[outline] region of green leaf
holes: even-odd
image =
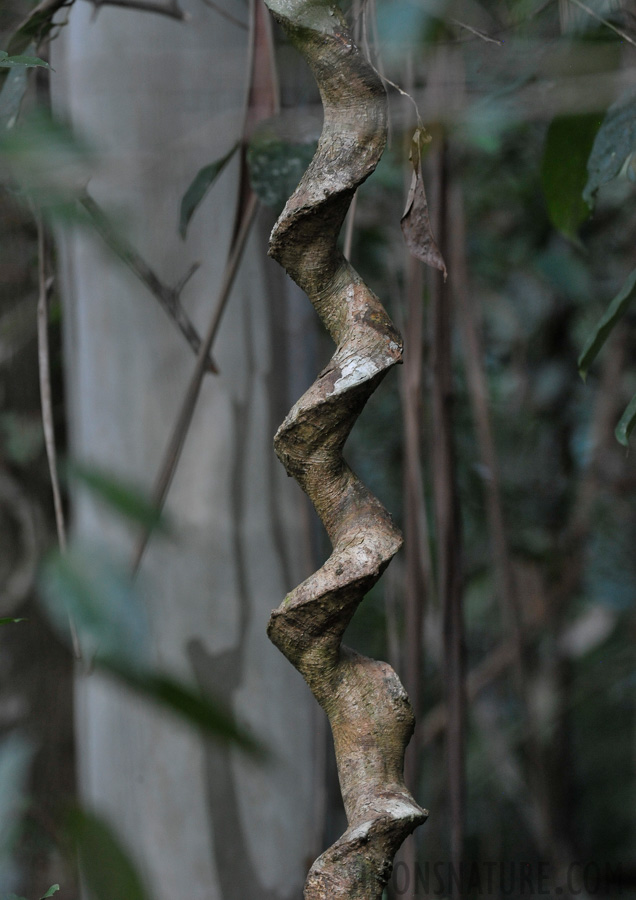
[[[585,380],[589,367],[606,341],[613,328],[625,312],[633,295],[636,284],[636,269],[634,269],[625,281],[617,295],[613,299],[599,321],[588,339],[578,360],[578,366],[581,377]]]
[[[87,884],[96,900],[148,900],[148,895],[140,877],[132,860],[110,827],[101,819],[94,814],[80,809],[74,809],[68,817],[67,829],[77,849],[83,874]]]
[[[54,553],[45,561],[40,578],[40,593],[46,613],[63,640],[69,637],[68,619],[70,615],[75,623],[83,650],[90,655],[95,654],[97,663],[102,656],[117,660],[130,669],[146,667],[148,660],[148,641],[149,627],[145,610],[137,584],[126,569],[100,550],[84,547],[75,547],[66,554]]]
[[[0,626],[5,625],[23,622],[29,620],[26,618],[14,618],[6,617],[4,618],[0,618]]]
[[[159,673],[148,670],[130,669],[119,661],[100,658],[99,667],[113,676],[144,697],[150,699],[169,710],[190,724],[202,730],[207,736],[236,744],[242,749],[250,753],[261,757],[265,756],[264,749],[250,734],[237,724],[231,712],[216,699],[209,695],[205,695],[163,673]]]
[[[42,67],[49,69],[51,68],[47,62],[37,57],[23,55],[9,56],[6,51],[0,51],[0,67],[4,68],[19,67],[25,68]]]
[[[583,199],[592,206],[595,193],[599,187],[613,179],[619,174],[627,158],[636,147],[636,90],[631,86],[609,109],[596,136],[587,165],[588,179],[583,192]]]
[[[41,900],[46,900],[51,897],[55,893],[60,890],[60,886],[61,885],[57,884],[52,885],[40,899]]]
[[[557,116],[551,123],[548,129],[543,157],[541,175],[542,186],[550,219],[553,225],[568,238],[576,239],[579,228],[590,215],[592,205],[581,197],[587,181],[587,163],[593,143],[601,122],[598,115]]]
[[[137,487],[96,467],[73,463],[68,463],[65,470],[68,477],[82,483],[98,498],[116,512],[138,524],[148,531],[156,530],[165,534],[169,532],[169,528],[160,510],[144,492]]]
[[[222,158],[200,169],[185,193],[182,199],[180,212],[179,231],[180,236],[185,239],[189,223],[194,213],[216,180],[236,151],[239,145],[237,142]]]
[[[0,132],[12,129],[17,121],[21,105],[28,85],[27,70],[23,67],[17,67],[9,72],[2,85],[0,92]]]
[[[630,435],[636,423],[636,396],[635,394],[622,416],[615,430],[615,435],[617,439],[622,445],[627,447]]]

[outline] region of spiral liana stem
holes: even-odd
[[[269,251],[308,296],[337,346],[331,361],[288,414],[274,438],[278,458],[311,499],[327,531],[334,550],[323,566],[292,591],[271,615],[268,636],[301,673],[328,716],[333,734],[339,777],[348,823],[347,831],[312,866],[305,885],[304,900],[379,900],[391,874],[394,855],[405,837],[426,819],[427,813],[414,800],[403,781],[404,752],[414,728],[414,715],[404,688],[390,665],[364,657],[341,644],[344,632],[358,606],[402,544],[402,536],[386,510],[350,469],[342,455],[343,446],[364,405],[390,368],[402,361],[402,340],[379,301],[338,249],[338,234],[356,189],[374,170],[386,143],[387,96],[379,77],[355,45],[340,10],[326,0],[264,0],[270,10],[308,62],[319,86],[324,110],[324,124],[316,154],[273,229]]]

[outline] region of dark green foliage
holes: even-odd
[[[617,440],[624,446],[628,446],[628,440],[636,422],[636,394],[630,402],[620,419],[615,432]]]
[[[180,211],[179,232],[180,236],[185,239],[189,223],[196,210],[240,145],[235,144],[222,158],[200,169],[184,195],[182,199]]]
[[[588,163],[589,176],[583,194],[584,199],[591,205],[598,188],[615,178],[621,170],[627,158],[636,148],[636,94],[633,89],[628,89],[609,109],[595,139]]]
[[[589,337],[579,357],[578,364],[580,374],[585,380],[590,366],[607,340],[610,334],[617,323],[624,315],[630,303],[636,287],[636,268],[630,274],[599,320],[595,328]]]
[[[542,165],[542,184],[549,216],[553,225],[567,237],[576,239],[579,228],[590,215],[591,207],[581,195],[587,180],[587,162],[594,139],[600,124],[600,119],[596,114],[590,115],[556,117],[551,123],[547,133]]]
[[[148,900],[149,896],[129,855],[110,827],[96,815],[80,809],[76,809],[68,816],[67,829],[77,850],[85,880],[96,900]]]

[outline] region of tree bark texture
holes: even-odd
[[[303,675],[330,720],[348,825],[345,834],[314,863],[305,886],[305,900],[379,900],[391,874],[393,857],[404,839],[427,817],[408,792],[403,779],[404,751],[414,729],[414,716],[406,693],[391,666],[362,656],[341,644],[342,636],[363,596],[370,590],[401,545],[402,537],[386,510],[353,473],[342,457],[342,448],[365,403],[390,368],[402,360],[402,340],[379,301],[339,251],[336,241],[356,188],[373,172],[384,148],[386,133],[386,97],[382,82],[354,44],[341,12],[326,0],[266,0],[271,11],[309,63],[319,87],[324,108],[324,125],[316,155],[273,229],[269,252],[307,294],[338,348],[330,362],[289,413],[275,436],[276,454],[312,500],[332,542],[333,552],[322,568],[297,587],[272,614],[268,630],[271,639]]]
[[[154,899],[167,900],[186,894],[190,900],[295,900],[302,890],[313,826],[312,739],[314,703],[304,683],[267,641],[264,624],[277,599],[310,570],[298,550],[298,535],[303,533],[304,499],[271,454],[271,436],[291,400],[308,382],[292,384],[295,347],[307,329],[302,306],[294,304],[281,270],[262,253],[272,221],[257,220],[213,351],[220,375],[207,375],[166,507],[175,537],[150,542],[138,583],[146,588],[153,653],[158,665],[221,696],[272,752],[273,762],[263,768],[229,747],[201,741],[199,736],[95,674],[77,675],[77,731],[81,799],[109,819],[138,862]],[[55,49],[55,103],[99,152],[88,190],[164,283],[175,284],[196,260],[203,263],[183,292],[182,301],[200,334],[204,332],[216,303],[231,237],[239,173],[238,158],[231,162],[193,218],[185,244],[177,235],[180,200],[199,169],[224,155],[240,135],[243,124],[248,33],[197,0],[191,0],[188,24],[123,9],[102,8],[94,22],[91,4],[77,3]],[[151,487],[195,363],[191,349],[150,294],[95,233],[86,227],[65,237],[62,258],[71,448],[74,457]],[[129,559],[136,537],[82,492],[75,502],[73,538],[109,544]]]

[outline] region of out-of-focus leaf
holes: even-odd
[[[443,258],[436,244],[432,234],[422,174],[421,159],[423,144],[427,142],[421,128],[417,128],[413,136],[410,157],[413,167],[412,179],[404,213],[401,220],[401,226],[407,246],[411,254],[425,263],[441,271],[446,279],[447,271]]]
[[[15,618],[5,617],[0,619],[0,626],[5,625],[18,623],[23,622],[29,620],[26,618]]]
[[[39,67],[50,68],[49,64],[45,61],[37,57],[23,55],[9,56],[8,51],[0,51],[0,68],[10,68],[17,67],[28,68]]]
[[[102,657],[114,660],[130,669],[146,667],[148,660],[148,622],[138,587],[127,571],[100,550],[76,547],[66,554],[53,553],[46,561],[40,577],[40,592],[46,613],[62,638],[67,639],[69,614],[74,621],[82,647],[88,655],[95,655],[97,663]]]
[[[278,213],[282,210],[289,197],[295,190],[316,151],[317,143],[310,134],[306,140],[290,137],[279,129],[277,120],[271,119],[261,124],[256,130],[248,147],[247,160],[252,188],[263,204],[272,208]]]
[[[624,446],[628,446],[629,438],[636,424],[636,396],[635,394],[622,416],[615,430],[615,435],[618,441]]]
[[[66,216],[73,215],[82,222],[85,218],[76,205],[77,198],[82,195],[92,171],[92,154],[85,142],[78,138],[66,124],[53,118],[45,110],[36,110],[28,116],[22,116],[18,127],[0,133],[0,177],[17,184],[25,196],[25,200],[34,200],[45,214]]]
[[[65,469],[69,477],[83,483],[98,498],[116,512],[138,524],[148,531],[156,530],[163,533],[170,532],[167,523],[160,510],[142,490],[126,482],[95,467],[70,462]]]
[[[67,829],[77,849],[83,874],[87,884],[96,900],[148,900],[148,895],[140,877],[132,860],[117,837],[106,823],[94,814],[80,809],[73,809],[68,818]]]
[[[188,225],[194,213],[216,180],[236,151],[239,145],[237,143],[220,159],[200,169],[185,193],[182,199],[180,211],[179,234],[184,240],[186,236]]]
[[[131,669],[116,659],[112,661],[102,657],[99,663],[100,667],[141,695],[163,706],[190,724],[200,729],[209,737],[234,743],[247,752],[261,756],[265,753],[260,744],[235,721],[233,715],[216,699],[197,691],[165,674],[149,670]]]
[[[8,73],[0,90],[0,133],[13,128],[18,118],[22,101],[27,87],[27,70],[23,67],[17,67]]]
[[[160,704],[212,737],[235,743],[243,749],[253,753],[261,752],[259,745],[234,719],[218,700],[203,694],[151,667],[147,646],[148,624],[136,582],[130,575],[102,553],[75,548],[68,553],[51,555],[44,566],[40,580],[42,598],[47,612],[63,639],[68,639],[68,616],[73,618],[83,651],[94,660],[94,664],[144,697]]]
[[[594,195],[599,187],[613,179],[619,174],[627,158],[636,148],[636,91],[632,86],[609,108],[595,139],[587,165],[588,177],[583,193],[583,198],[588,204],[593,205]]]
[[[10,39],[8,44],[9,54],[21,54],[32,45],[38,46],[51,31],[54,26],[53,19],[58,10],[65,6],[72,5],[66,0],[42,0],[30,13]]]
[[[578,360],[578,366],[581,377],[585,380],[589,367],[606,341],[613,328],[625,312],[632,298],[636,284],[636,269],[634,269],[625,281],[617,295],[613,299],[599,321],[588,339]]]
[[[551,123],[547,133],[542,165],[541,180],[549,216],[552,224],[568,238],[575,239],[579,228],[590,215],[591,205],[581,196],[587,181],[587,162],[595,137],[600,125],[600,118],[596,115],[558,116]]]
[[[59,884],[53,884],[39,900],[46,900],[61,889]]]
[[[7,887],[11,884],[14,876],[11,856],[15,841],[18,835],[23,802],[23,790],[34,751],[30,743],[24,738],[18,735],[11,735],[0,744],[0,884]]]

